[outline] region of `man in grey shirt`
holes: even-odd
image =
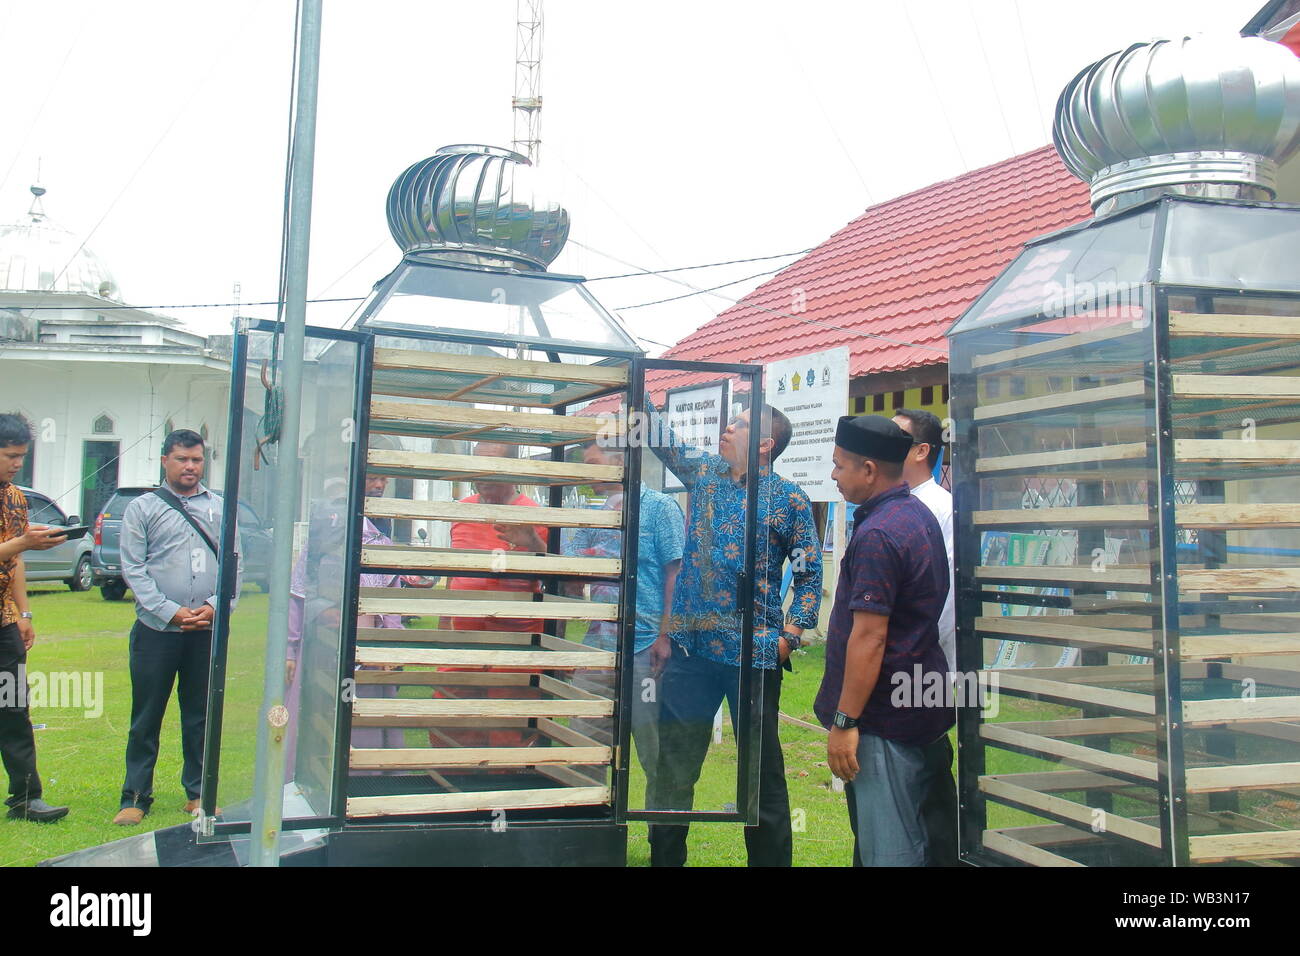
[[[207,703],[211,631],[216,605],[218,561],[216,550],[223,515],[223,499],[202,486],[206,450],[200,434],[183,428],[168,434],[161,449],[165,482],[156,491],[133,499],[123,515],[120,544],[124,579],[135,595],[137,620],[130,635],[130,670],[132,682],[132,712],[126,752],[126,774],[115,825],[138,825],[153,803],[152,785],[162,723],[174,682],[181,711],[183,764],[181,781],[187,797],[183,810],[198,812]],[[235,591],[238,596],[243,566],[238,568]]]

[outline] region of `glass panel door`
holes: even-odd
[[[628,486],[637,489],[625,540],[633,555],[622,598],[620,740],[623,765],[619,805],[624,818],[658,821],[721,820],[756,823],[762,675],[775,673],[777,640],[781,627],[781,588],[784,559],[764,529],[772,481],[757,456],[763,428],[750,428],[749,395],[762,395],[761,368],[642,359],[634,366],[625,443],[629,460]]]

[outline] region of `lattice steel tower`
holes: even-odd
[[[532,163],[538,163],[540,148],[540,115],[542,106],[541,87],[541,62],[543,31],[543,0],[517,0],[517,31],[515,89],[512,105],[514,113],[514,134],[512,144],[514,150],[527,156]]]

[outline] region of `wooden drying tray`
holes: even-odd
[[[1102,649],[1117,653],[1151,654],[1153,646],[1151,629],[1138,630],[1094,626],[1095,615],[1028,615],[1012,617],[979,617],[974,621],[977,634],[1010,638],[1028,643]],[[1179,656],[1182,661],[1193,661],[1218,658],[1300,654],[1300,633],[1269,633],[1245,632],[1199,635],[1179,635]]]
[[[1089,584],[1104,585],[1114,590],[1142,590],[1151,588],[1150,565],[1109,564],[1097,569],[1089,565],[1078,566],[1068,565],[1021,566],[1009,565],[981,566],[975,567],[975,577],[979,580],[1004,581],[1029,585],[1054,585]]]
[[[433,437],[447,440],[473,438],[477,440],[536,446],[555,446],[600,439],[611,439],[625,432],[626,421],[615,415],[603,417],[534,413],[448,405],[434,405],[372,400],[370,410],[370,432]]]
[[[352,703],[354,726],[416,727],[440,726],[446,718],[496,719],[503,718],[611,717],[613,713],[613,702],[593,695],[593,699],[581,698],[535,699],[465,698],[417,699],[389,698],[357,698]]]
[[[1045,848],[1048,844],[1057,846],[1080,843],[1097,844],[1103,842],[1097,835],[1059,824],[984,830],[982,842],[985,849],[1025,864],[1037,867],[1084,867],[1084,864],[1052,852]],[[1044,831],[1048,831],[1053,835],[1047,836]]]
[[[1131,785],[1153,785],[1159,781],[1158,765],[1154,760],[1109,752],[1038,733],[1033,733],[1018,729],[1017,723],[985,723],[979,727],[980,737],[991,745],[1045,759],[1062,762],[1070,766],[1098,772]],[[1030,726],[1040,722],[1028,722]]]
[[[1041,774],[1024,775],[1016,774],[988,775],[979,777],[979,789],[987,796],[1000,802],[1068,824],[1085,826],[1091,829],[1096,818],[1096,809],[1025,785],[1022,776],[1042,777]],[[1149,848],[1160,849],[1162,845],[1160,827],[1112,813],[1105,813],[1105,829],[1101,832],[1104,837],[1113,837]]]
[[[1053,477],[1082,476],[1105,478],[1109,475],[1101,467],[1092,469],[1070,468],[1070,466],[1086,464],[1109,465],[1119,464],[1131,467],[1145,467],[1148,450],[1146,443],[1136,442],[1053,451],[980,458],[976,461],[975,472],[985,474],[1000,473],[1049,473]]]
[[[1170,311],[1168,330],[1172,337],[1251,338],[1286,341],[1300,340],[1300,317],[1233,314],[1202,314]]]
[[[423,591],[416,589],[360,588],[358,614],[401,614],[427,616],[520,619],[610,621],[618,619],[619,606],[613,603],[591,602],[575,598],[548,594],[535,595],[531,592],[452,590],[439,588]],[[542,600],[533,600],[538,595]]]
[[[622,512],[618,510],[467,503],[456,501],[423,501],[409,499],[366,497],[364,512],[367,517],[390,518],[406,520],[435,520],[439,521],[560,527],[622,528]]]
[[[347,800],[347,814],[348,818],[501,810],[541,809],[557,807],[601,805],[610,803],[610,789],[606,786],[582,786],[515,790],[362,797],[352,797]]]
[[[1146,505],[1097,505],[1099,506],[1053,507],[1028,509],[979,510],[972,513],[973,524],[981,528],[1004,527],[1065,527],[1069,528],[1142,526],[1155,523],[1153,516]]]
[[[572,670],[584,668],[613,668],[616,656],[613,652],[586,650],[561,650],[522,648],[501,649],[481,648],[433,648],[405,646],[395,648],[359,647],[356,652],[356,664],[362,665],[442,666],[496,668],[534,668],[550,670]]]
[[[594,465],[578,462],[538,460],[527,458],[502,458],[482,456],[370,449],[368,453],[369,472],[377,475],[451,481],[468,481],[482,478],[517,484],[548,485],[570,485],[603,482],[622,482],[624,474],[622,465]]]
[[[977,406],[973,414],[973,420],[980,423],[996,421],[1000,419],[1013,418],[1035,413],[1056,411],[1082,407],[1090,408],[1120,402],[1131,402],[1145,397],[1147,393],[1146,383],[1142,379],[1117,384],[1069,390],[1033,397]]]
[[[1239,374],[1232,375],[1214,374],[1173,374],[1172,380],[1174,398],[1187,399],[1223,399],[1227,400],[1273,398],[1284,399],[1300,399],[1300,377],[1286,376]]]
[[[1146,505],[1101,505],[1090,506],[1025,509],[983,510],[972,512],[972,523],[979,528],[1031,527],[1039,528],[1132,527],[1154,524],[1153,517]],[[1263,527],[1292,528],[1300,527],[1300,503],[1238,504],[1218,503],[1214,504],[1182,504],[1175,507],[1175,522],[1179,527],[1218,530],[1250,529]]]
[[[390,546],[367,545],[362,547],[361,560],[364,568],[382,568],[422,574],[432,573],[458,575],[479,572],[534,574],[549,574],[580,577],[616,578],[621,575],[622,559],[558,555],[533,552],[490,551],[394,545]]]
[[[1111,681],[1116,680],[1111,667],[1091,667],[1087,668],[1036,668],[1013,672],[1003,670],[981,673],[981,682],[997,692],[1043,700],[1075,707],[1091,706],[1102,707],[1114,712],[1142,716],[1155,716],[1156,702],[1152,694],[1094,686],[1081,682],[1081,678],[1069,672],[1078,670],[1097,671],[1090,679]],[[1152,684],[1151,665],[1122,665],[1144,669],[1148,672],[1146,680]]]
[[[1294,464],[1300,460],[1300,440],[1263,438],[1254,440],[1234,439],[1175,439],[1174,444],[1174,455],[1178,462],[1268,464]]]
[[[498,767],[517,768],[563,765],[587,765],[608,764],[613,758],[613,749],[549,719],[541,719],[531,729],[541,732],[552,745],[535,747],[438,747],[375,749],[352,748],[349,767],[354,770],[418,770]],[[517,726],[525,728],[526,724],[521,722]]]
[[[357,641],[358,645],[377,644],[389,645],[394,643],[440,645],[486,645],[516,649],[545,648],[557,651],[587,653],[592,661],[591,667],[601,667],[611,653],[587,645],[542,633],[506,631],[467,631],[440,629],[410,628],[358,628]]]
[[[627,367],[557,363],[490,356],[463,355],[404,349],[376,348],[373,369],[381,371],[416,373],[418,384],[385,382],[382,375],[376,376],[374,391],[392,395],[447,400],[479,401],[530,407],[545,407],[582,401],[588,396],[626,385],[629,380]],[[520,380],[557,386],[550,395],[518,391],[502,386],[502,380]]]
[[[1191,862],[1201,864],[1250,860],[1292,858],[1300,856],[1300,830],[1276,830],[1260,832],[1246,832],[1193,836],[1189,838],[1189,851]]]

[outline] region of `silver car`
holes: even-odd
[[[67,541],[49,550],[24,552],[27,583],[42,581],[65,581],[73,591],[86,591],[92,586],[91,554],[93,540],[88,533],[79,538]],[[59,527],[73,527],[81,524],[78,516],[68,516],[48,497],[31,489],[19,486],[27,500],[29,524]]]

